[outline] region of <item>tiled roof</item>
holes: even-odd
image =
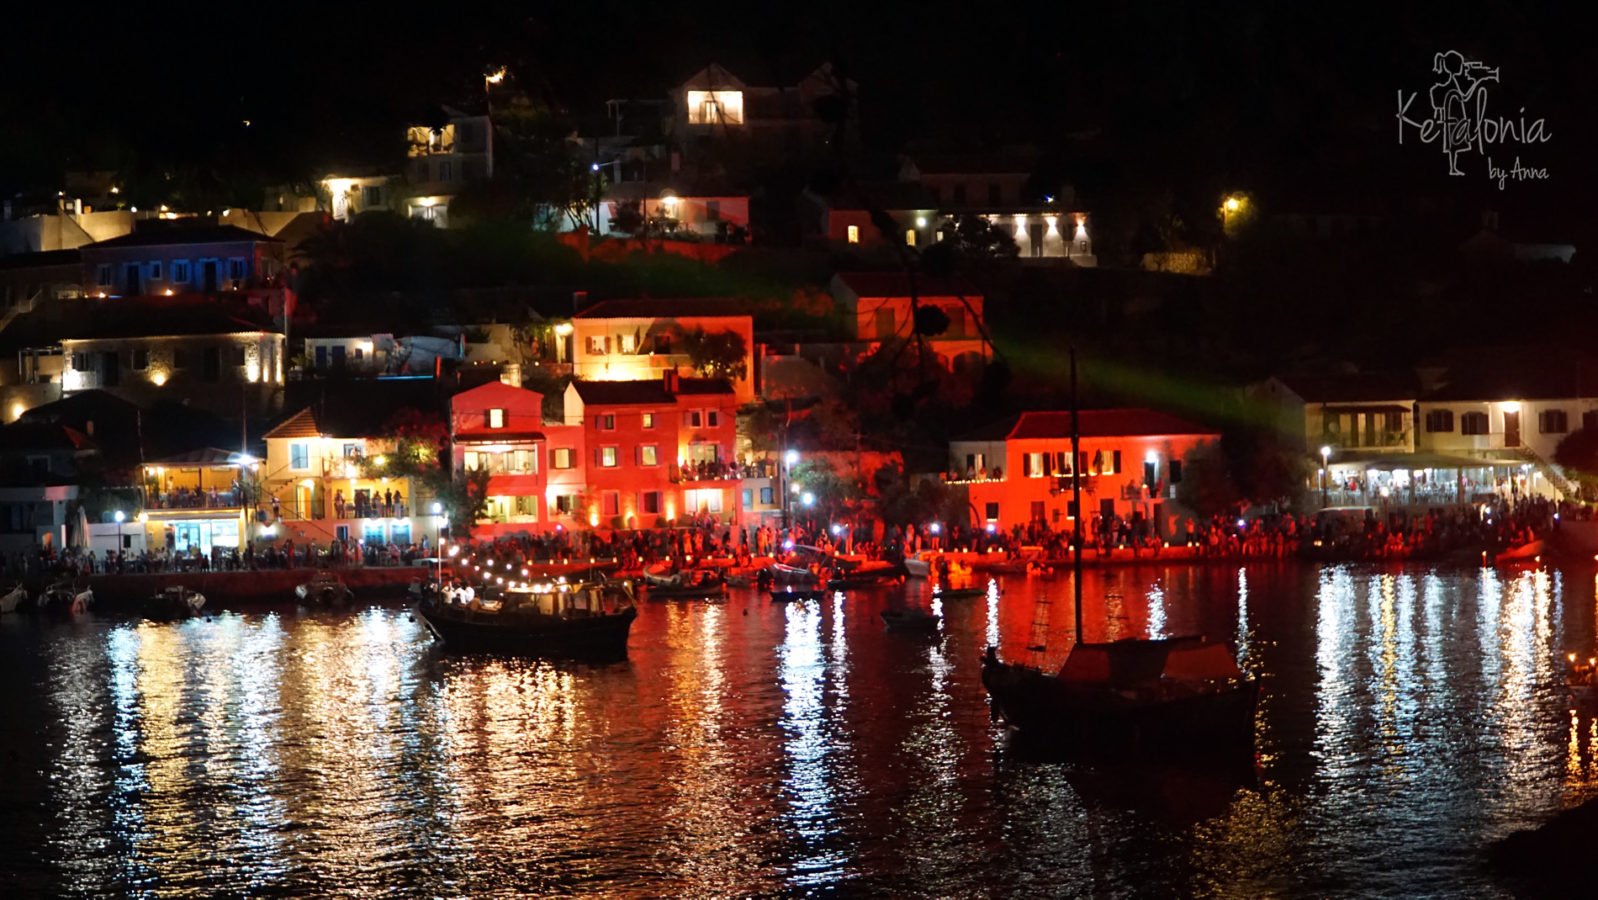
[[[189,295],[185,296],[130,299],[83,299],[63,300],[43,306],[19,317],[0,334],[0,350],[32,346],[49,346],[63,341],[171,336],[188,336],[277,331],[274,326],[249,317],[259,313],[242,305]]]
[[[658,318],[736,316],[750,316],[751,312],[744,301],[734,298],[628,298],[604,300],[593,304],[575,314],[574,318],[585,319],[626,318]]]
[[[730,381],[726,379],[700,378],[684,378],[679,381],[677,393],[683,395],[734,395],[735,391]]]
[[[909,297],[911,289],[911,280],[904,271],[884,271],[880,272],[841,272],[834,277],[857,297]],[[920,298],[963,296],[969,298],[981,298],[981,292],[973,286],[926,276],[919,276],[915,280],[916,293]]]
[[[388,435],[391,424],[401,413],[414,412],[426,418],[436,417],[441,427],[447,427],[436,384],[428,378],[398,378],[394,379],[357,379],[344,384],[316,383],[301,383],[296,402],[286,403],[286,408],[299,410],[266,433],[267,438],[294,438],[324,436],[340,438],[379,437]]]
[[[1079,431],[1082,438],[1183,435],[1217,435],[1216,431],[1162,412],[1144,409],[1079,410]],[[1069,411],[1023,412],[1008,437],[1012,439],[1069,438],[1071,434],[1071,415]]]
[[[112,249],[126,247],[246,242],[258,243],[281,243],[275,239],[256,232],[230,225],[194,225],[186,223],[175,223],[168,226],[143,225],[129,234],[87,245],[89,249]]]
[[[1411,372],[1375,372],[1341,375],[1309,376],[1281,376],[1280,380],[1307,403],[1390,402],[1400,400],[1413,400],[1421,394],[1419,380]]]
[[[644,405],[671,404],[675,402],[674,396],[666,390],[661,380],[640,380],[636,381],[574,381],[573,384],[585,405]]]

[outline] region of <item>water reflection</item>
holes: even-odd
[[[980,599],[935,601],[944,626],[935,636],[887,633],[877,613],[924,597],[858,593],[777,606],[750,592],[717,604],[648,604],[636,625],[627,662],[595,667],[501,658],[438,657],[405,612],[375,608],[342,615],[231,615],[161,626],[114,619],[66,625],[0,624],[0,670],[19,689],[0,693],[0,717],[26,726],[0,732],[0,754],[17,761],[0,790],[14,824],[0,825],[0,870],[18,875],[16,896],[237,895],[370,895],[404,886],[434,896],[761,896],[818,893],[937,896],[1494,894],[1474,855],[1482,842],[1598,792],[1598,716],[1569,706],[1560,669],[1566,652],[1593,652],[1598,580],[1555,570],[1258,566],[1154,566],[1086,575],[1083,622],[1088,638],[1200,633],[1234,636],[1239,662],[1265,684],[1258,722],[1260,779],[1066,765],[1031,756],[991,721],[976,669],[984,645],[1023,659],[1033,633],[1047,637],[1045,664],[1057,665],[1074,637],[1070,579],[1009,576]]]

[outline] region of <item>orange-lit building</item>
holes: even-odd
[[[984,296],[973,286],[928,277],[910,278],[903,272],[845,272],[835,275],[830,286],[833,297],[847,316],[853,320],[856,340],[874,345],[893,340],[908,340],[914,336],[913,312],[915,305],[937,308],[948,317],[949,323],[945,331],[928,339],[929,346],[951,363],[963,357],[982,359],[988,355],[988,345],[982,334]],[[912,304],[912,291],[917,301]]]
[[[1155,524],[1158,534],[1171,535],[1176,517],[1190,514],[1175,503],[1176,487],[1182,480],[1185,460],[1200,445],[1220,439],[1217,431],[1164,413],[1143,409],[1084,410],[1079,413],[1080,455],[1072,460],[1070,412],[1028,412],[951,443],[949,481],[965,486],[975,523],[1005,529],[1040,521],[1055,529],[1070,530],[1076,517],[1072,504],[1072,474],[1080,475],[1082,503],[1092,516],[1129,516],[1138,511]]]
[[[685,339],[690,332],[702,331],[709,335],[730,331],[742,340],[744,348],[744,376],[732,382],[738,400],[749,403],[755,395],[753,318],[742,300],[719,298],[680,299],[609,299],[585,308],[573,317],[569,356],[575,377],[591,381],[631,381],[661,378],[663,372],[672,371],[685,378],[694,374]]]
[[[453,469],[457,474],[481,468],[489,472],[487,516],[473,527],[476,534],[487,534],[548,529],[553,511],[545,508],[548,436],[543,418],[543,394],[495,381],[455,395],[450,402]],[[575,430],[554,426],[563,433]]]

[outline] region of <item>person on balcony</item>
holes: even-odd
[[[337,519],[345,519],[346,502],[341,489],[336,491],[334,499],[334,503]]]

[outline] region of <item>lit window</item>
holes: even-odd
[[[617,467],[617,447],[611,447],[604,447],[599,450],[600,456],[599,465],[602,467]]]
[[[619,351],[622,353],[633,353],[635,349],[633,342],[633,336],[629,335],[622,335],[619,340]]]
[[[907,229],[906,234],[906,245],[910,247],[916,247],[916,231],[913,229]]]
[[[850,224],[847,228],[847,241],[851,244],[858,244],[860,240],[860,233],[859,226]]]
[[[476,451],[465,451],[463,463],[466,470],[475,470],[482,467],[481,455]]]
[[[556,448],[551,450],[551,466],[556,469],[569,469],[573,468],[573,453],[571,448]]]
[[[643,445],[639,449],[640,464],[644,466],[654,466],[658,465],[658,450],[656,445]]]
[[[487,411],[487,427],[493,429],[501,429],[505,427],[505,410],[502,408],[494,408]]]
[[[290,468],[296,470],[304,470],[309,469],[309,444],[302,442],[295,442],[290,444]]]
[[[650,429],[654,428],[654,413],[642,413],[642,427],[646,429]]]
[[[689,124],[694,125],[722,124],[739,125],[744,124],[744,105],[741,91],[706,91],[688,90],[686,98]]]

